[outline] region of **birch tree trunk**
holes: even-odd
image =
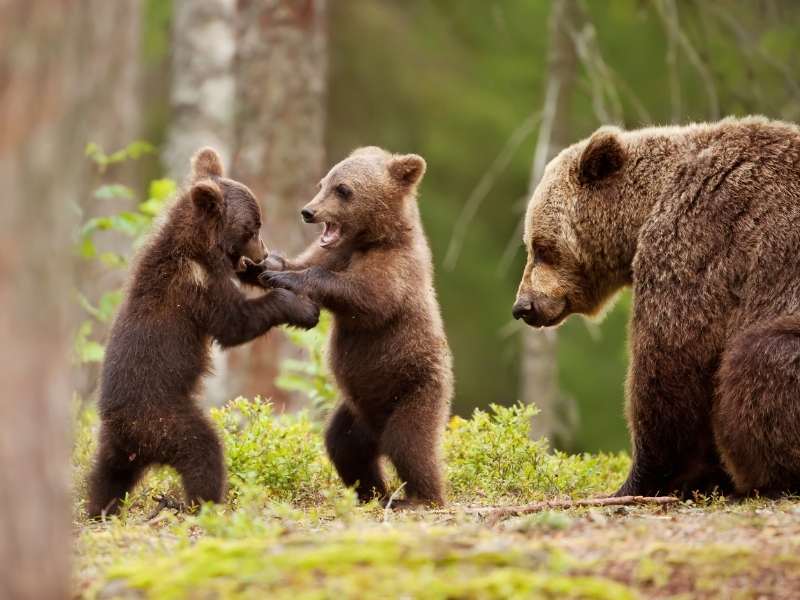
[[[186,178],[189,167],[189,160],[196,150],[204,146],[214,147],[220,154],[229,173],[234,149],[234,130],[236,83],[234,72],[234,62],[236,51],[236,0],[174,0],[172,31],[172,74],[170,98],[171,118],[163,159],[169,176],[179,182]],[[227,356],[215,344],[212,349],[213,375],[205,380],[205,403],[211,406],[220,405],[235,395],[230,379]]]
[[[570,143],[570,107],[579,64],[570,33],[579,29],[580,12],[577,0],[553,0],[549,23],[549,51],[547,65],[547,79],[542,117],[533,162],[529,190],[531,194],[540,181],[546,164],[564,147]],[[558,382],[557,357],[557,335],[554,329],[537,330],[525,327],[522,334],[521,395],[522,401],[535,403],[542,412],[533,419],[532,432],[533,437],[547,436],[551,438],[562,433],[556,408],[560,398]]]
[[[300,223],[299,210],[312,196],[323,169],[327,53],[326,32],[326,0],[239,0],[236,67],[236,126],[232,176],[246,183],[260,200],[264,214],[264,239],[269,247],[287,254],[293,254],[301,250],[315,232]],[[279,402],[288,400],[286,394],[273,386],[280,363],[293,350],[280,331],[274,330],[266,336],[231,354],[231,372],[236,374],[234,384],[238,394],[268,396]]]
[[[69,476],[70,447],[69,436],[71,396],[74,388],[69,365],[71,325],[75,317],[72,299],[74,266],[70,260],[70,240],[76,205],[87,205],[90,172],[83,151],[88,140],[111,145],[128,134],[129,115],[136,115],[136,60],[138,56],[139,26],[138,3],[95,0],[75,3],[46,0],[38,2],[0,2],[0,176],[4,183],[4,198],[0,206],[0,329],[4,335],[0,350],[0,377],[4,392],[0,401],[0,564],[0,597],[20,599],[69,598],[69,552],[70,530]]]
[[[172,31],[173,53],[170,101],[171,107],[171,118],[166,147],[163,156],[169,176],[179,181],[187,175],[190,158],[198,148],[208,145],[214,147],[221,155],[226,166],[230,166],[234,148],[234,99],[236,92],[234,75],[236,0],[174,0]]]

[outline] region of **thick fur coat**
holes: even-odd
[[[151,464],[171,465],[181,476],[189,503],[222,500],[225,488],[225,472],[221,445],[214,429],[196,403],[202,376],[208,371],[210,344],[215,341],[225,348],[241,344],[267,332],[274,325],[286,323],[308,328],[316,325],[319,313],[317,306],[287,290],[274,290],[258,298],[248,300],[233,280],[236,268],[264,259],[265,247],[259,236],[261,213],[254,196],[243,184],[224,178],[219,156],[209,148],[195,155],[190,187],[175,201],[164,223],[141,252],[130,276],[126,297],[112,327],[102,371],[99,402],[101,422],[99,446],[89,485],[88,513],[92,516],[115,513],[124,498]]]
[[[345,485],[355,486],[362,502],[376,496],[386,501],[388,491],[380,460],[383,455],[391,460],[405,486],[405,503],[444,504],[441,440],[449,413],[452,385],[451,358],[434,289],[432,258],[420,221],[415,189],[425,171],[425,161],[417,155],[393,155],[377,147],[361,148],[333,167],[320,183],[319,193],[301,212],[305,221],[325,224],[320,239],[296,260],[269,258],[270,270],[260,276],[264,285],[284,288],[309,297],[334,314],[329,360],[343,399],[329,422],[326,434],[327,451]]]
[[[800,131],[795,125],[754,117],[678,127],[659,127],[627,132],[607,127],[561,153],[549,165],[527,208],[524,238],[528,257],[513,313],[534,327],[558,325],[569,313],[595,314],[622,286],[633,286],[634,301],[630,329],[631,361],[627,384],[627,415],[633,443],[633,465],[619,495],[736,489],[740,493],[800,490],[800,169]]]

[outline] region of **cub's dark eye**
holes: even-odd
[[[352,194],[351,188],[345,184],[341,183],[336,185],[334,189],[335,194],[341,199],[345,200],[349,199]]]

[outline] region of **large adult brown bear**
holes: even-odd
[[[528,206],[524,239],[529,255],[512,314],[534,327],[558,325],[570,313],[595,314],[623,286],[632,285],[635,300],[630,327],[631,361],[627,385],[627,414],[633,442],[633,462],[629,476],[616,495],[723,490],[734,484],[737,492],[768,494],[800,489],[800,130],[794,125],[754,117],[681,127],[660,127],[627,132],[607,127],[561,153],[549,165]]]

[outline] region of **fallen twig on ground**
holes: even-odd
[[[495,506],[456,508],[431,511],[437,514],[453,514],[460,512],[484,516],[490,524],[494,524],[506,518],[553,509],[563,509],[580,507],[603,506],[648,505],[668,505],[681,501],[675,496],[622,496],[620,497],[594,498],[573,500],[553,500],[537,502],[525,505],[513,506]]]
[[[185,504],[166,495],[157,495],[152,498],[157,502],[157,505],[147,518],[146,521],[151,521],[157,517],[164,509],[174,510],[178,512],[186,512],[187,508]]]

